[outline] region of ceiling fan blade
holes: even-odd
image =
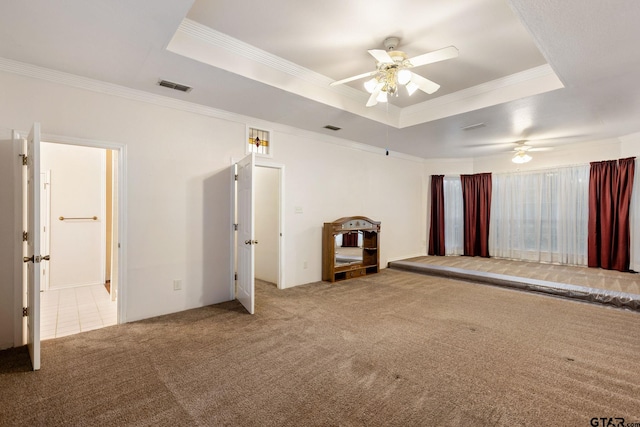
[[[419,89],[428,94],[431,94],[437,91],[440,87],[440,85],[419,75],[412,73],[411,82],[417,85]]]
[[[525,152],[529,151],[534,147],[532,147],[528,145],[518,145],[511,151],[516,152]]]
[[[376,86],[376,87],[373,91],[366,104],[367,107],[374,106],[378,103],[377,98],[380,93],[383,86],[383,84],[380,84]]]
[[[346,83],[374,75],[378,72],[376,71],[372,71],[370,72],[364,73],[354,76],[330,83],[330,86],[334,86]]]
[[[550,151],[554,149],[553,147],[533,147],[528,150],[528,151],[537,152],[546,151]]]
[[[379,63],[383,63],[385,64],[390,63],[394,63],[394,61],[392,57],[384,50],[375,49],[373,50],[368,50],[368,53],[372,55]]]
[[[409,59],[409,62],[415,67],[421,66],[457,57],[458,55],[458,50],[455,46],[450,46],[445,48],[417,56]]]

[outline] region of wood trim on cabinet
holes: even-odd
[[[353,216],[340,218],[332,222],[324,223],[323,230],[323,241],[322,280],[333,282],[373,274],[379,271],[380,222],[372,220],[363,216]],[[362,233],[362,258],[338,263],[336,257],[336,236],[356,231]]]

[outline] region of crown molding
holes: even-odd
[[[292,76],[320,86],[328,86],[333,80],[321,74],[320,74],[246,43],[206,26],[189,19],[185,18],[179,26],[178,31],[199,39],[208,44],[228,51],[282,72]]]
[[[556,76],[549,64],[539,66],[504,77],[439,97],[411,106],[405,108],[402,110],[408,114],[423,110],[442,106],[449,103],[465,101],[469,98],[506,88],[533,80],[549,76]]]
[[[284,90],[387,125],[398,127],[401,109],[391,104],[383,108],[369,107],[365,105],[370,95],[347,85],[329,86],[334,80],[326,76],[275,55],[185,17],[168,45],[167,50],[186,57]],[[292,86],[291,82],[299,82]]]
[[[230,52],[284,73],[293,77],[332,91],[346,97],[366,103],[368,96],[361,91],[351,87],[342,85],[330,87],[333,79],[263,50],[192,20],[185,18],[180,25],[177,31],[198,39],[210,45]]]
[[[231,121],[244,123],[250,118],[226,111],[194,103],[147,92],[97,80],[68,73],[54,70],[0,57],[0,71],[47,81],[72,87],[109,95],[113,95],[131,100],[143,102],[165,107]]]
[[[304,130],[287,125],[279,124],[186,101],[179,100],[168,97],[75,75],[0,57],[0,71],[71,87],[146,103],[232,122],[267,127],[277,132],[316,139],[320,137],[322,142],[329,143],[352,149],[385,155],[386,150],[358,142],[316,132]],[[74,139],[67,136],[45,135],[49,142],[57,142],[64,141],[71,144],[86,145],[87,139],[83,138]],[[393,151],[388,156],[417,162],[424,162],[423,158]],[[113,143],[94,141],[96,146],[104,145],[113,148]]]
[[[401,111],[400,128],[411,126],[446,117],[519,99],[524,97],[559,89],[564,86],[549,64],[545,64],[540,66],[452,93],[405,108]]]
[[[243,69],[236,64],[225,64],[219,56],[213,55],[207,59],[194,57],[187,46],[189,40],[195,40],[218,52],[223,51],[229,54],[266,67],[319,88],[325,93],[349,99],[356,104],[350,106],[340,102],[340,108],[355,114],[381,122],[399,129],[482,108],[564,87],[549,65],[543,65],[411,106],[402,108],[389,104],[384,115],[379,115],[380,108],[364,106],[369,95],[364,92],[345,85],[330,87],[332,79],[206,26],[185,17],[167,49],[175,53],[206,62],[213,66],[224,67],[229,71],[279,87],[278,81],[269,79],[262,74],[252,76],[243,74]],[[281,87],[283,89],[333,105],[330,101],[322,95],[307,92],[302,88]]]

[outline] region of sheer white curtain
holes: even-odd
[[[463,218],[463,202],[461,182],[460,176],[451,177],[445,176],[443,182],[444,191],[445,217],[445,255],[463,255],[463,250],[464,227]]]
[[[489,246],[491,256],[532,261],[579,265],[587,265],[587,246],[589,165],[585,165],[541,171],[498,174],[493,174],[492,185],[492,197]]]
[[[640,273],[640,162],[637,158],[635,161],[635,166],[634,179],[632,193],[632,198],[630,210],[630,232],[631,236],[630,259],[630,269]]]

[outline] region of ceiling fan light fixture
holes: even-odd
[[[404,69],[399,70],[397,74],[397,79],[399,84],[404,85],[405,85],[410,82],[412,75],[411,71],[407,70],[409,69]]]
[[[440,85],[410,71],[412,67],[417,67],[457,57],[459,52],[455,47],[451,46],[409,58],[406,53],[396,49],[399,42],[399,37],[388,37],[384,42],[385,50],[377,49],[371,49],[367,51],[376,61],[376,70],[332,82],[329,86],[334,86],[365,78],[370,78],[363,86],[370,95],[365,106],[370,107],[375,105],[379,102],[388,102],[388,96],[398,96],[398,86],[406,86],[410,95],[418,89],[428,94],[432,94],[437,91]]]
[[[532,160],[532,157],[529,155],[524,151],[518,151],[514,156],[512,159],[512,162],[517,164],[521,164],[526,163]]]
[[[371,94],[375,89],[378,84],[378,81],[375,77],[371,79],[366,81],[364,84],[364,86],[367,92]]]

